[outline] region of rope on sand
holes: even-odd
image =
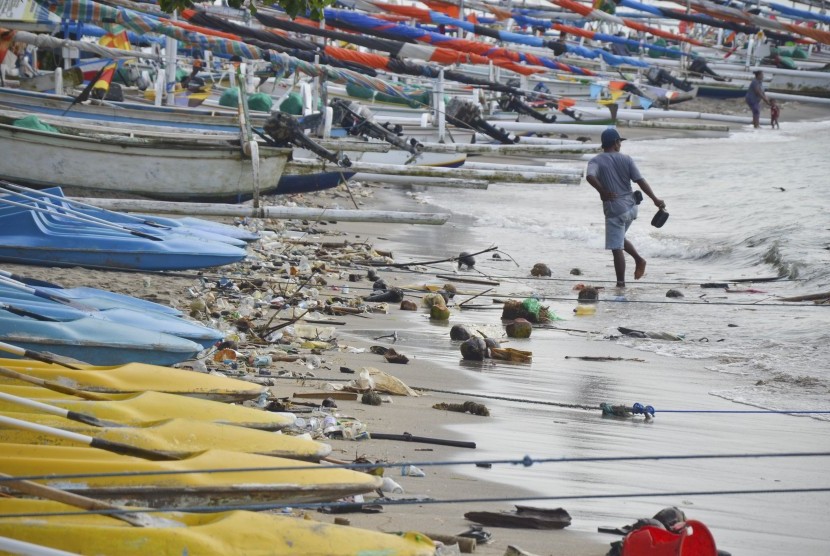
[[[185,508],[175,507],[150,509],[146,508],[134,508],[32,513],[0,514],[0,518],[43,517],[54,517],[96,514],[103,515],[119,515],[125,513],[191,512],[210,513],[241,510],[257,511],[297,509],[315,509],[326,508],[335,513],[338,508],[355,510],[355,506],[381,503],[386,506],[397,506],[435,504],[465,504],[524,501],[551,501],[634,498],[710,496],[727,496],[744,495],[821,493],[830,492],[830,487],[812,487],[807,488],[755,489],[731,490],[652,492],[605,494],[559,495],[438,499],[415,496],[411,498],[393,499],[386,498],[376,499],[365,502],[330,502],[293,504],[265,503],[240,505],[198,506]]]
[[[325,465],[313,464],[294,466],[249,467],[190,470],[129,471],[121,472],[60,474],[35,475],[8,477],[0,477],[0,486],[5,482],[25,480],[29,481],[83,479],[92,478],[162,476],[198,474],[246,473],[282,471],[348,469],[352,470],[407,467],[407,466],[428,467],[474,465],[479,467],[497,465],[510,465],[528,467],[544,463],[598,463],[636,461],[667,461],[690,460],[732,459],[800,458],[807,457],[830,457],[830,451],[822,452],[798,452],[717,454],[659,455],[609,456],[590,456],[563,458],[543,458],[535,459],[527,455],[520,459],[468,460],[450,460],[386,463],[387,462],[330,464]]]

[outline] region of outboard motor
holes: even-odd
[[[423,145],[413,138],[408,141],[402,137],[403,128],[399,125],[391,127],[389,123],[382,125],[375,123],[371,111],[360,104],[340,99],[334,99],[331,104],[334,112],[333,121],[348,129],[349,135],[369,137],[385,141],[414,155],[422,153]]]
[[[518,138],[514,136],[512,137],[503,129],[497,128],[489,124],[482,118],[480,107],[468,101],[465,101],[458,98],[452,98],[446,106],[446,115],[447,121],[459,127],[476,130],[489,136],[503,144],[512,144],[518,142]]]
[[[535,119],[544,123],[554,123],[557,119],[556,115],[549,115],[541,113],[525,103],[521,101],[517,95],[508,94],[501,97],[498,102],[501,109],[507,111],[511,111],[530,116]]]
[[[272,114],[266,121],[263,127],[264,133],[254,130],[270,144],[277,147],[287,147],[291,145],[305,148],[311,151],[319,157],[334,163],[342,167],[351,167],[351,161],[345,156],[339,158],[337,154],[326,149],[306,136],[298,120],[291,115],[278,112]]]

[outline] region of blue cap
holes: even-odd
[[[621,137],[616,129],[612,128],[607,128],[609,129],[604,130],[601,136],[601,143],[603,148],[605,148],[613,145],[617,140],[623,141],[626,139]]]

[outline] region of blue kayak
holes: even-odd
[[[243,249],[225,243],[178,235],[146,237],[146,235],[76,223],[53,223],[51,216],[32,211],[21,210],[17,212],[0,211],[0,260],[9,262],[50,266],[79,266],[95,268],[140,270],[181,270],[225,265],[242,260],[247,255]]]
[[[175,316],[182,316],[182,312],[174,308],[168,306],[138,298],[105,290],[83,286],[71,288],[65,288],[53,283],[17,275],[0,270],[0,277],[6,277],[11,283],[0,279],[0,289],[4,296],[25,299],[31,296],[58,302],[69,305],[75,304],[100,310],[115,308],[128,308],[143,311]],[[21,291],[20,285],[31,290],[30,292]]]
[[[192,358],[202,350],[202,346],[192,341],[159,332],[154,332],[114,322],[106,322],[89,317],[61,322],[41,321],[0,310],[0,341],[32,351],[53,353],[95,365],[118,365],[135,362],[159,365],[171,365]]]
[[[65,219],[74,216],[91,220],[96,219],[107,223],[145,233],[166,236],[170,234],[201,238],[243,247],[246,242],[258,239],[258,235],[231,226],[195,218],[176,219],[145,215],[135,215],[103,209],[86,204],[73,201],[65,197],[61,187],[53,187],[37,190],[9,183],[4,195],[0,196],[0,213],[7,211],[21,210],[20,204],[38,208],[52,218],[51,222],[56,222],[64,215]]]
[[[161,332],[192,341],[207,349],[225,336],[222,332],[204,325],[177,317],[158,313],[149,313],[127,308],[115,308],[100,310],[82,310],[48,301],[32,296],[27,299],[3,296],[0,289],[0,307],[8,311],[27,315],[37,320],[65,322],[87,317],[103,321],[128,325],[149,331]]]

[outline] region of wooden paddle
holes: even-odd
[[[26,480],[17,479],[13,476],[0,472],[1,485],[25,494],[58,502],[79,508],[92,511],[101,510],[112,511],[117,513],[105,514],[111,517],[125,522],[137,527],[157,527],[161,526],[174,527],[181,527],[185,524],[169,519],[153,517],[147,514],[138,514],[124,511],[121,507],[90,498]]]
[[[123,427],[124,425],[116,422],[101,420],[94,416],[69,410],[53,405],[48,404],[2,392],[0,392],[0,400],[4,400],[8,402],[26,407],[49,414],[54,415],[70,420],[97,427]]]
[[[136,457],[154,461],[182,459],[155,450],[151,450],[117,442],[110,441],[31,422],[0,415],[0,424],[12,427],[46,434],[118,454]]]
[[[74,370],[81,370],[81,367],[76,366],[77,361],[71,363],[61,356],[34,351],[29,350],[9,344],[4,342],[0,342],[0,351],[4,351],[18,356],[51,364],[56,364]]]

